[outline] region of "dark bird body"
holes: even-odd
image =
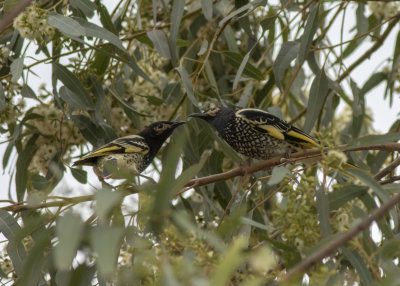
[[[283,120],[267,112],[257,109],[245,109],[235,110],[231,108],[223,107],[214,107],[207,111],[190,115],[190,117],[197,117],[206,121],[215,128],[221,137],[236,151],[251,158],[267,160],[272,157],[285,154],[303,148],[311,148],[319,145],[314,138]]]
[[[94,167],[94,171],[101,181],[104,178],[119,178],[117,173],[138,175],[148,167],[163,144],[172,133],[175,128],[183,124],[185,122],[177,121],[172,122],[164,121],[153,123],[136,135],[131,135],[114,140],[96,150],[90,154],[73,163],[73,166],[88,165]],[[108,165],[113,168],[107,168]]]

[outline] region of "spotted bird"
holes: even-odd
[[[189,115],[189,117],[196,117],[204,120],[214,127],[222,138],[236,151],[239,153],[252,158],[265,160],[275,156],[286,154],[290,152],[304,148],[311,148],[319,145],[314,138],[283,120],[263,110],[249,108],[236,110],[228,107],[214,107],[202,113],[197,113]]]
[[[172,133],[175,128],[185,123],[182,121],[160,121],[151,124],[136,135],[131,135],[124,137],[118,138],[99,148],[90,154],[74,162],[73,166],[88,165],[93,167],[95,173],[101,182],[106,178],[120,178],[118,173],[138,175],[148,167],[163,144]]]

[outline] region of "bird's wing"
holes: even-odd
[[[242,109],[238,111],[237,110],[236,115],[239,116],[253,126],[255,130],[269,135],[280,140],[285,140],[291,143],[301,145],[307,147],[312,147],[319,146],[315,139],[306,133],[275,116],[267,112],[261,110],[255,109]]]
[[[138,153],[145,155],[150,151],[149,147],[144,138],[138,135],[131,135],[125,137],[119,138],[103,146],[96,150],[92,153],[82,158],[74,163],[74,165],[81,165],[85,164],[90,163],[96,158],[101,157],[108,155],[115,154]]]

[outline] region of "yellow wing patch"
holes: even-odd
[[[318,146],[318,143],[312,139],[302,134],[292,130],[291,130],[287,132],[287,136],[288,135],[302,140],[306,142],[304,142],[298,143],[302,145],[306,145],[310,144],[312,146]]]
[[[122,148],[118,146],[112,146],[108,147],[102,148],[92,153],[91,155],[104,155],[104,153],[112,152],[117,150],[121,150]]]
[[[149,151],[148,149],[144,149],[140,147],[135,146],[131,146],[131,147],[125,149],[125,152],[128,153],[142,153],[144,155],[148,153]]]
[[[277,128],[271,125],[257,125],[257,127],[262,129],[268,132],[269,135],[276,138],[280,140],[284,140],[284,134]]]

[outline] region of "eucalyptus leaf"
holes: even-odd
[[[162,30],[154,30],[146,32],[148,37],[149,37],[159,54],[163,57],[170,59],[171,57],[170,47],[169,47],[167,38],[165,34]]]
[[[12,76],[12,80],[14,83],[18,81],[18,79],[22,76],[24,59],[25,58],[21,57],[14,60],[11,64],[10,69]]]
[[[54,257],[57,268],[61,270],[68,270],[72,266],[72,262],[76,255],[77,250],[82,237],[83,237],[84,224],[79,215],[68,213],[63,216],[60,216],[57,220],[56,227],[56,231],[58,238],[58,243],[55,249]]]
[[[306,114],[306,118],[305,123],[303,128],[305,132],[310,132],[317,120],[319,115],[322,110],[325,99],[328,94],[328,80],[323,70],[322,70],[313,81],[311,88],[309,97],[309,101]]]
[[[198,105],[198,102],[194,94],[194,90],[193,87],[192,82],[187,71],[186,70],[183,66],[179,66],[181,67],[177,67],[176,69],[179,73],[181,77],[183,85],[186,91],[188,97],[192,104],[196,106]]]
[[[86,35],[85,34],[85,28],[80,25],[77,21],[69,17],[65,16],[62,15],[55,12],[50,12],[47,17],[47,23],[56,28],[66,35],[67,36],[72,36],[77,37]]]
[[[201,0],[201,5],[203,14],[205,18],[209,21],[212,19],[213,9],[213,1],[211,0]]]
[[[285,72],[290,65],[291,62],[295,59],[299,52],[301,43],[297,42],[287,41],[289,42],[284,42],[275,61],[273,65],[273,70],[276,83],[280,90],[283,91],[283,83],[282,83],[285,73]]]

